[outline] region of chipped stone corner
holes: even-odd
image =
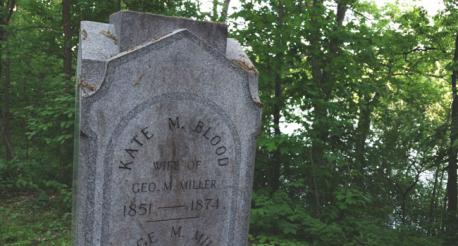
[[[227,59],[231,60],[232,63],[239,67],[243,70],[246,71],[249,77],[249,86],[251,98],[257,107],[261,108],[262,104],[258,92],[258,72],[253,64],[244,51],[242,45],[236,40],[228,37],[227,42],[227,46],[226,55]]]
[[[102,23],[87,21],[81,21],[77,67],[77,86],[80,90],[82,98],[87,97],[95,93],[101,86],[105,76],[107,62],[110,58],[119,53],[117,38],[115,34],[115,27],[111,24]]]

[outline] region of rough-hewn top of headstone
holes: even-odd
[[[119,42],[119,47],[121,51],[125,51],[143,43],[149,41],[159,38],[178,29],[187,29],[212,46],[224,53],[226,49],[227,31],[227,25],[220,23],[195,21],[190,19],[177,17],[172,17],[152,14],[132,11],[120,11],[110,16],[110,23],[114,25]]]

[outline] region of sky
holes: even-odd
[[[443,0],[390,0],[376,0],[374,1],[377,5],[382,6],[388,3],[394,3],[399,2],[401,5],[406,7],[411,6],[421,6],[427,10],[430,15],[433,15],[444,8]],[[212,4],[213,0],[201,0],[203,10],[206,11],[210,11],[212,7]],[[238,8],[240,7],[240,1],[238,0],[231,0],[230,5],[230,12],[232,12],[233,7]]]
[[[442,0],[398,0],[401,5],[413,6],[411,5],[418,6],[422,6],[430,15],[434,15],[435,14],[439,11],[445,8]],[[392,0],[375,0],[376,4],[380,6],[382,6],[388,3],[394,3],[398,1]]]

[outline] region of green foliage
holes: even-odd
[[[446,164],[447,130],[449,107],[449,89],[450,59],[453,49],[456,21],[446,22],[457,11],[450,8],[434,17],[434,23],[423,9],[400,10],[394,3],[382,9],[373,4],[362,1],[330,1],[310,3],[299,1],[248,1],[242,1],[242,8],[234,16],[246,20],[246,26],[240,27],[235,23],[237,38],[245,44],[260,73],[261,98],[265,106],[263,110],[264,129],[258,140],[254,204],[252,214],[252,240],[263,245],[275,244],[292,239],[312,245],[438,245],[437,236],[442,235],[444,184],[444,168]],[[284,124],[297,125],[297,131],[278,134],[273,120],[277,112]],[[339,25],[334,5],[345,4],[347,18]],[[272,179],[281,181],[280,189],[272,188]],[[290,219],[291,213],[300,217],[295,220]],[[281,171],[275,175],[275,165]]]
[[[445,1],[446,8],[432,17],[422,8],[402,9],[392,2],[382,8],[369,1],[349,0],[341,1],[241,0],[241,7],[229,17],[231,34],[247,47],[247,52],[259,71],[260,98],[263,103],[263,128],[258,140],[250,232],[250,245],[280,246],[433,245],[441,245],[444,236],[447,154],[456,144],[449,146],[450,76],[456,65],[452,60],[454,49],[454,38],[458,30],[458,7],[454,1]],[[0,101],[2,109],[8,94],[10,130],[15,156],[11,161],[0,155],[0,245],[70,245],[70,223],[74,114],[74,79],[63,74],[62,2],[53,0],[35,1],[18,1],[11,21],[0,28],[8,32],[7,38],[1,40]],[[75,64],[80,20],[107,21],[110,14],[119,9],[125,9],[188,17],[200,20],[218,19],[219,8],[208,12],[200,11],[201,2],[192,0],[166,1],[122,1],[72,0],[71,20],[73,68]],[[9,63],[10,87],[8,91],[3,85],[6,80],[5,69]],[[1,131],[2,153],[5,147],[5,135]],[[223,1],[215,1],[214,6],[221,8]]]
[[[169,15],[198,18],[201,19],[202,17],[199,10],[198,5],[194,2],[187,0],[164,0],[160,1],[156,0],[150,1],[140,0],[126,0],[122,2],[124,3],[128,9],[139,11],[155,13],[156,14]]]

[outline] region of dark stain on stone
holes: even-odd
[[[100,31],[100,35],[101,34],[110,39],[113,40],[114,44],[117,44],[117,39],[115,35],[109,31],[105,30],[101,30],[103,31]]]

